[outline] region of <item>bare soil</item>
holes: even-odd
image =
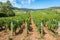
[[[18,28],[17,32],[18,31],[20,32],[16,34],[18,35],[13,36],[13,40],[60,40],[60,36],[56,37],[55,37],[51,34],[54,34],[47,29],[49,28],[43,27],[43,29],[46,34],[45,33],[44,38],[41,38],[41,34],[38,32],[37,28],[34,23],[35,22],[31,21],[32,24],[31,25],[32,31],[28,31],[26,27],[25,27],[21,29]],[[0,32],[0,40],[8,40],[8,36],[9,38],[10,36],[11,31],[8,30],[7,32],[3,31]],[[21,33],[21,31],[22,31],[22,32]]]
[[[43,29],[46,34],[44,36],[44,40],[57,40],[57,38],[53,36],[53,33],[49,31],[45,26]]]
[[[31,21],[32,25],[31,23],[32,30],[33,31],[29,32],[28,37],[27,36],[26,40],[40,40],[40,34],[37,29],[37,28],[34,23],[35,22]]]

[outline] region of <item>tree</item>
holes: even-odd
[[[1,3],[0,1],[0,17],[4,17],[15,16],[15,14],[12,9],[13,6],[11,5],[10,1],[5,2],[7,3]]]

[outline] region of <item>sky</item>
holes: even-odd
[[[40,9],[52,7],[59,7],[60,5],[60,0],[9,0],[14,7],[23,8],[36,9]],[[6,2],[8,0],[0,0],[0,2]]]

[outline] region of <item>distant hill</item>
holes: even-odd
[[[56,9],[60,9],[60,7],[51,7],[49,8]]]
[[[39,10],[45,10],[43,9],[34,9],[22,8],[12,7],[13,10],[20,10],[27,11],[27,10],[29,11],[34,10],[32,11]],[[44,8],[47,9],[60,9],[60,7],[51,7],[49,8]]]
[[[13,10],[20,10],[27,11],[36,10],[38,9],[34,9],[22,8],[12,7]]]

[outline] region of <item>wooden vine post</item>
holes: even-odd
[[[43,38],[43,25],[41,21],[41,38]]]
[[[58,22],[58,30],[57,31],[59,36],[60,34],[60,22]]]
[[[28,29],[27,28],[27,22],[25,22],[26,33],[24,34],[27,36]]]
[[[8,40],[13,40],[13,28],[14,26],[12,21],[11,24],[11,33]]]

